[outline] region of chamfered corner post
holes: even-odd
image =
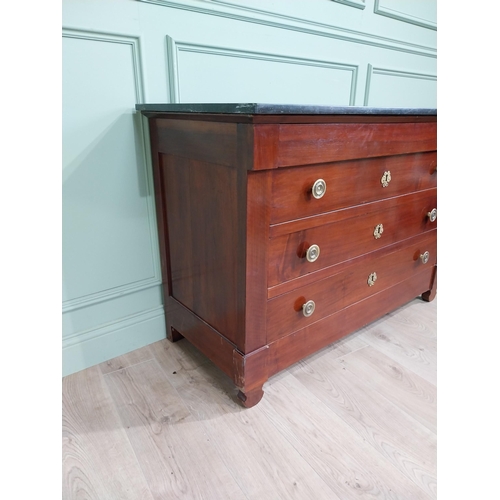
[[[268,380],[268,363],[269,347],[267,345],[256,350],[249,354],[243,354],[235,349],[233,352],[233,380],[239,391],[237,395],[237,399],[244,407],[249,408],[255,406],[262,398],[264,393],[263,388],[264,383]]]

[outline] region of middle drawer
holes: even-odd
[[[368,204],[304,220],[288,223],[288,231],[284,225],[272,227],[269,251],[268,286],[271,287],[306,274],[337,264],[432,229],[437,228],[437,189],[428,190]]]

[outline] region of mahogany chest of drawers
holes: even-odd
[[[437,176],[436,110],[350,108],[245,104],[136,105],[149,121],[168,339],[172,341],[185,337],[234,380],[240,401],[249,408],[259,402],[263,394],[262,386],[270,376],[329,344],[379,318],[416,297],[431,301],[436,294]]]

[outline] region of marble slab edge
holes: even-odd
[[[429,108],[388,108],[357,106],[346,106],[342,107],[336,106],[302,105],[242,103],[158,103],[156,104],[136,104],[135,109],[142,112],[161,112],[184,113],[209,113],[214,114],[218,113],[231,114],[302,114],[306,115],[331,114],[336,114],[343,115],[347,114],[358,115],[437,115],[437,109]]]

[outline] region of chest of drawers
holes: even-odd
[[[166,316],[167,336],[172,342],[185,337],[234,380],[240,402],[248,408],[261,401],[264,384],[273,374],[397,308],[416,297],[431,301],[436,294],[437,176],[436,110],[349,108],[244,104],[150,104],[137,106],[149,123]]]

